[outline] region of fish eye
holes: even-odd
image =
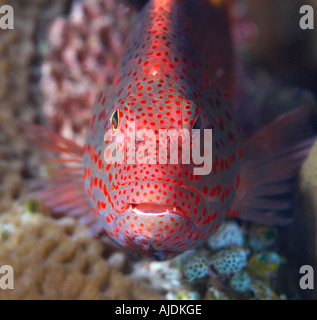
[[[192,129],[201,129],[201,120],[199,115],[198,114],[193,125]]]
[[[117,131],[117,130],[119,126],[119,122],[120,118],[119,113],[119,109],[117,109],[117,110],[113,112],[110,118],[110,122],[112,126],[112,129],[114,132]]]

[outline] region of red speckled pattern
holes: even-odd
[[[93,114],[84,149],[84,178],[85,188],[98,219],[108,234],[123,246],[139,249],[159,260],[167,259],[198,245],[216,230],[228,212],[234,198],[239,180],[239,168],[240,156],[239,139],[230,101],[230,95],[232,87],[232,55],[226,9],[220,5],[216,7],[206,0],[169,0],[164,1],[152,0],[144,7],[131,30],[127,50],[122,63],[121,75],[116,88],[109,88],[99,93],[93,110]],[[136,132],[141,129],[151,129],[158,134],[160,129],[187,129],[190,133],[196,120],[200,116],[200,129],[212,129],[213,162],[211,173],[206,175],[193,175],[194,164],[158,164],[127,164],[127,157],[124,164],[107,164],[103,158],[107,145],[104,141],[105,132],[111,129],[111,115],[118,109],[119,121],[118,131],[113,132],[113,137],[122,136],[121,143],[127,154],[128,129],[128,121],[134,121]],[[156,150],[159,146],[157,138],[152,142]],[[182,153],[179,145],[178,159],[181,163]],[[142,143],[137,143],[136,148],[142,148]],[[170,160],[169,152],[166,159]]]

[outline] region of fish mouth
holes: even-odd
[[[185,210],[177,206],[168,205],[152,203],[142,203],[138,204],[134,203],[127,203],[122,209],[122,213],[129,211],[135,214],[149,216],[162,216],[168,214],[177,214],[186,218],[190,220],[192,220]]]
[[[164,260],[168,256],[175,256],[185,248],[189,247],[193,243],[194,235],[200,229],[184,210],[179,207],[165,204],[147,203],[127,203],[123,211],[115,217],[114,224],[117,229],[120,240],[125,246],[141,250],[144,254],[149,255],[156,260]]]

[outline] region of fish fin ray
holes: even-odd
[[[240,181],[234,202],[228,216],[235,216],[245,220],[254,221],[266,224],[281,225],[288,225],[292,220],[288,217],[282,217],[271,215],[272,212],[282,212],[291,209],[291,202],[284,195],[290,192],[293,187],[294,179],[299,168],[304,159],[308,154],[315,139],[311,128],[309,124],[309,108],[304,106],[295,109],[287,113],[280,116],[270,124],[261,129],[257,132],[244,143],[242,147],[242,159],[240,175]]]
[[[31,181],[30,186],[36,197],[40,199],[51,210],[53,214],[62,213],[66,213],[72,216],[78,217],[79,221],[87,222],[91,230],[101,230],[97,226],[99,223],[93,212],[87,195],[85,194],[83,182],[83,165],[82,160],[83,152],[83,148],[71,141],[43,127],[34,124],[26,123],[22,123],[23,129],[29,139],[42,152],[40,156],[40,162],[44,164],[47,172],[45,178],[37,178]],[[84,217],[90,217],[85,219]]]

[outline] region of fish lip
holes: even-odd
[[[158,216],[156,217],[162,216],[168,214],[177,214],[184,217],[193,222],[192,218],[187,214],[187,212],[178,206],[159,204],[155,203],[151,202],[153,203],[128,203],[122,207],[121,211],[119,215],[124,213],[128,211],[134,214],[140,215],[153,216]]]

